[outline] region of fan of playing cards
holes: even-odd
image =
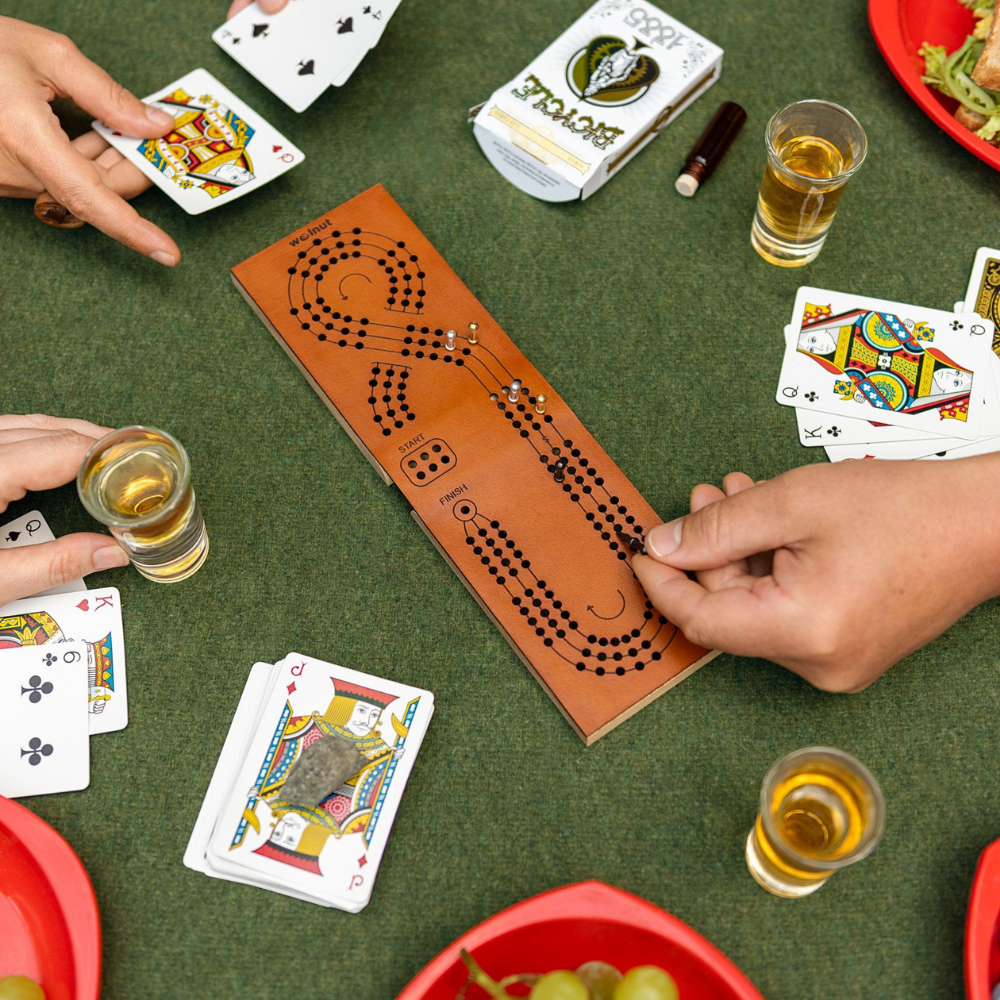
[[[12,798],[86,789],[90,781],[89,736],[125,728],[128,722],[125,655],[120,596],[116,587],[88,591],[82,579],[0,607],[0,750],[6,762],[0,769],[0,795]],[[0,527],[0,549],[51,541],[55,537],[39,511],[32,511]]]
[[[432,693],[291,652],[277,664],[256,663],[251,670],[184,857],[185,865],[212,877],[240,882],[355,913],[367,905],[400,800],[433,711]]]
[[[359,0],[295,0],[287,9],[274,16],[266,15],[255,2],[213,33],[213,39],[250,73],[296,112],[305,111],[329,86],[341,87],[350,77],[368,52],[377,45],[388,22],[402,0],[387,0],[381,3],[364,3]]]
[[[795,406],[800,440],[804,446],[823,446],[831,461],[868,458],[905,459],[967,457],[1000,450],[1000,347],[992,319],[1000,259],[1000,252],[982,248],[978,253],[966,299],[951,312],[809,287],[798,289],[791,325],[785,328],[785,355],[776,397],[779,404]]]

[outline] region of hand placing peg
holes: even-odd
[[[507,395],[510,402],[515,403],[520,399],[521,380],[513,380],[510,385]]]
[[[468,340],[469,345],[478,343],[478,332],[479,324],[474,321],[468,324],[469,333]]]

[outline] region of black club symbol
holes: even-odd
[[[956,320],[950,323],[951,329],[956,331],[959,330],[964,329],[964,325]]]
[[[36,704],[41,700],[42,696],[50,694],[54,689],[52,682],[42,682],[41,676],[34,675],[28,679],[28,687],[21,687],[22,696],[28,694],[30,703]]]
[[[837,438],[841,432],[839,428],[835,426],[833,426],[827,429],[827,433]]]
[[[51,653],[47,653],[43,658],[44,663],[49,666],[53,665],[57,661],[57,657]]]
[[[21,757],[27,756],[29,765],[36,766],[41,762],[42,758],[50,756],[53,752],[53,748],[51,744],[42,744],[42,740],[36,737],[29,740],[29,750],[21,749]]]
[[[811,391],[805,394],[805,398],[811,402],[815,402],[818,397],[817,392]]]

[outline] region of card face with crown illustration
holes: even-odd
[[[989,369],[994,324],[975,314],[957,314],[885,300],[802,286],[797,293],[792,321],[793,335],[787,342],[776,397],[780,404],[854,419],[871,420],[965,440],[977,439],[986,409],[992,425],[997,405]]]
[[[355,911],[367,904],[400,800],[433,710],[433,695],[425,691],[293,653],[277,666],[244,756],[217,822],[207,852],[208,866],[221,872],[249,874],[258,884],[280,884],[321,902]],[[352,742],[365,762],[360,771],[315,804],[283,801],[282,790],[288,777],[309,747],[328,737]]]
[[[86,671],[88,679],[87,708],[90,734],[96,734],[124,729],[128,722],[125,654],[120,595],[116,588],[101,588],[70,593],[26,598],[0,607],[0,671],[4,666],[5,651],[32,646],[46,646],[58,654],[60,644],[81,639],[86,644]]]
[[[126,136],[98,121],[93,122],[94,129],[190,214],[200,214],[248,194],[302,162],[305,155],[261,116],[205,70],[197,68],[143,100],[174,116],[175,127],[162,138],[146,139]]]

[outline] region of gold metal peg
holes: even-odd
[[[535,411],[539,414],[545,414],[547,398],[544,394],[539,394],[536,396]]]
[[[478,343],[478,332],[479,324],[474,321],[468,324],[469,333],[468,340],[469,345]]]

